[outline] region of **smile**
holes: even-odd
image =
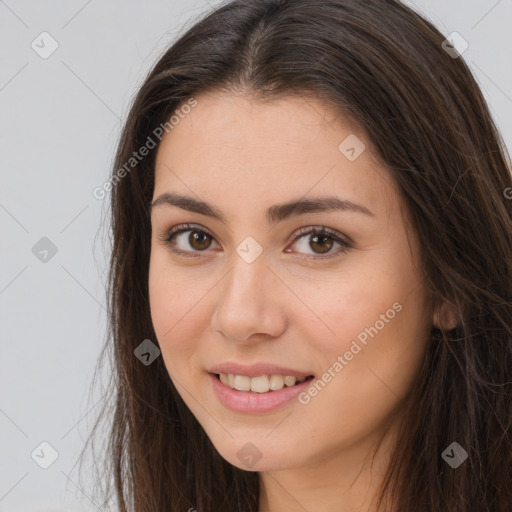
[[[264,375],[254,377],[250,377],[245,375],[239,375],[222,373],[218,375],[221,382],[232,389],[246,392],[265,393],[271,391],[277,391],[282,389],[285,387],[292,387],[305,381],[308,377],[299,378],[294,376],[272,375],[268,376]]]
[[[209,373],[208,377],[218,400],[224,407],[236,413],[253,414],[271,412],[289,403],[308,387],[314,378],[313,376],[304,377],[299,381],[295,376],[271,375],[263,375],[252,377],[235,374],[215,374]],[[243,390],[237,389],[236,385]]]

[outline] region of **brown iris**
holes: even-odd
[[[325,253],[329,251],[331,249],[334,242],[331,238],[327,236],[322,236],[317,234],[312,237],[310,244],[309,244],[312,249],[314,249],[313,244],[320,247],[319,253]],[[330,242],[327,247],[324,245],[326,241]],[[321,245],[318,244],[317,240],[322,240]]]
[[[192,231],[189,236],[189,240],[190,246],[197,250],[203,250],[208,248],[211,244],[211,238],[208,234],[202,232],[196,231]],[[210,239],[209,243],[206,243],[207,239]]]

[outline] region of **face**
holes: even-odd
[[[355,125],[318,100],[291,98],[264,104],[245,96],[210,93],[197,96],[197,104],[162,140],[156,157],[149,281],[151,317],[165,366],[176,388],[221,455],[233,465],[254,471],[306,467],[341,456],[376,438],[397,414],[423,359],[431,323],[427,316],[417,240],[406,228],[401,200],[388,171],[372,157],[368,138]]]

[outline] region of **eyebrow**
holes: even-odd
[[[280,222],[292,216],[301,214],[336,211],[345,211],[359,213],[374,217],[376,215],[364,206],[357,203],[339,198],[335,196],[327,196],[325,197],[315,197],[307,199],[300,199],[274,205],[268,208],[266,215],[268,223],[273,224]],[[165,205],[175,206],[188,211],[197,213],[211,217],[225,223],[226,219],[220,210],[214,206],[203,201],[191,197],[170,193],[163,193],[156,198],[149,206],[149,214],[154,208]]]

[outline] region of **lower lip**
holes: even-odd
[[[310,385],[313,379],[309,379],[297,385],[290,387],[285,387],[280,390],[263,393],[249,392],[235,390],[224,384],[213,374],[207,374],[212,383],[215,392],[220,402],[229,409],[235,412],[242,413],[262,413],[275,410],[296,398],[302,392]]]

